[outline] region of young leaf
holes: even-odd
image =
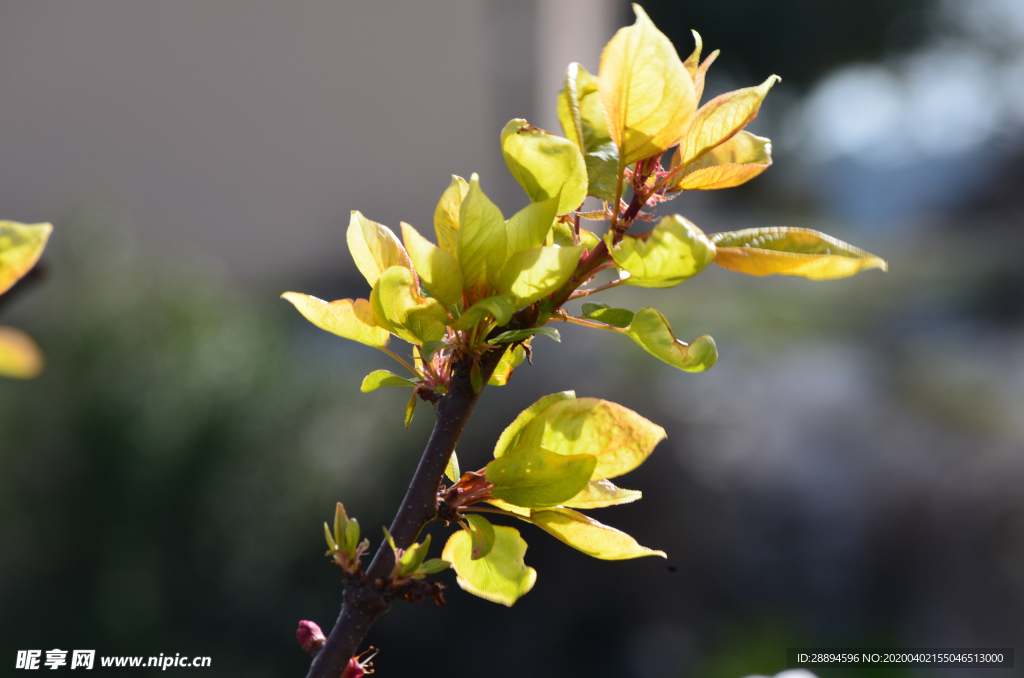
[[[687,372],[701,372],[711,368],[717,360],[717,346],[710,336],[702,335],[689,345],[676,339],[665,317],[654,308],[646,308],[637,312],[626,331],[632,339],[647,351],[664,362]]]
[[[604,323],[613,327],[622,328],[628,327],[634,316],[633,312],[626,309],[615,309],[606,307],[597,309],[583,316],[583,319],[592,320]],[[583,304],[583,310],[586,311],[588,304]]]
[[[35,266],[45,247],[52,230],[52,225],[48,223],[26,224],[9,221],[0,221],[0,294],[5,293],[10,287]]]
[[[619,488],[607,480],[591,481],[580,493],[568,500],[560,503],[563,507],[570,508],[592,509],[634,502],[642,497],[642,493],[638,491]]]
[[[488,296],[487,292],[496,284],[498,276],[506,258],[507,244],[504,218],[499,209],[480,189],[477,175],[473,173],[468,191],[460,207],[458,239],[458,256],[466,289],[472,301]]]
[[[376,370],[365,377],[361,386],[361,392],[366,393],[371,392],[384,387],[415,387],[416,383],[385,370]]]
[[[637,19],[635,25],[620,29],[606,46],[601,57],[599,75],[600,98],[607,113],[610,133],[620,152],[620,169],[640,160],[660,154],[678,142],[698,105],[693,82],[668,38],[657,29],[640,6],[633,4]]]
[[[843,278],[868,269],[876,268],[886,271],[888,263],[876,256],[825,234],[810,229],[778,227],[717,233],[711,237],[717,248],[715,263],[725,268],[753,275],[769,275],[776,274],[798,276],[816,280]]]
[[[526,357],[526,352],[522,345],[518,344],[508,348],[503,355],[488,381],[488,385],[499,386],[504,386],[508,381],[514,369],[524,361]]]
[[[439,247],[434,245],[424,238],[409,224],[402,222],[401,227],[406,248],[418,274],[429,292],[444,305],[454,305],[462,303],[463,281],[460,267],[456,258]]]
[[[498,283],[498,291],[502,294],[514,294],[523,306],[528,305],[552,293],[568,280],[576,268],[584,247],[548,247],[544,246],[522,251],[511,256],[502,271]]]
[[[493,525],[482,516],[478,514],[466,514],[465,518],[469,527],[469,531],[471,539],[471,560],[478,560],[488,555],[492,549],[495,541],[495,531]]]
[[[451,563],[442,559],[435,558],[427,560],[421,564],[418,572],[423,575],[430,575],[438,573],[448,569],[451,567]]]
[[[554,402],[538,413],[520,432],[516,446],[536,446],[564,455],[588,454],[597,457],[597,464],[589,480],[600,480],[625,474],[642,464],[660,441],[666,437],[664,429],[625,407],[611,402],[594,398],[578,398]]]
[[[408,430],[414,415],[414,414],[418,401],[417,393],[416,395],[415,390],[411,395],[410,399],[407,404],[405,411],[404,428]]]
[[[760,174],[772,164],[770,140],[742,130],[730,139],[718,145],[684,168],[671,184],[672,188],[680,190],[714,190],[734,187],[747,182]],[[681,162],[679,147],[673,155],[673,168]]]
[[[389,228],[366,218],[359,211],[352,211],[346,237],[349,249],[358,269],[372,287],[386,270],[394,266],[399,266],[411,270],[413,266],[408,254],[395,235]]]
[[[525,119],[513,119],[507,123],[501,133],[502,152],[507,166],[514,177],[533,202],[538,202],[559,196],[556,214],[565,214],[578,208],[583,202],[587,193],[588,182],[585,161],[578,147],[567,139],[552,134],[528,124]]]
[[[519,414],[513,422],[503,431],[496,444],[494,451],[494,457],[499,458],[509,450],[518,446],[523,429],[539,414],[552,404],[561,401],[575,399],[575,391],[563,391],[543,397]]]
[[[558,115],[564,134],[583,152],[588,178],[588,194],[608,202],[614,201],[619,168],[619,154],[608,128],[608,123],[598,90],[598,79],[577,63],[571,63],[567,70],[563,87],[558,96],[557,107]]]
[[[683,63],[684,67],[692,78],[695,78],[698,70],[703,45],[701,35],[695,30],[690,30],[695,40],[695,48],[689,57]]]
[[[453,450],[448,462],[445,472],[446,477],[454,483],[457,483],[461,476],[458,458],[456,452]]]
[[[563,508],[548,509],[531,511],[530,521],[565,543],[590,556],[605,560],[621,560],[649,556],[667,557],[664,552],[646,548],[638,544],[634,538],[625,533],[603,524],[579,512]]]
[[[474,361],[471,370],[470,375],[471,385],[474,393],[479,393],[483,387],[483,380],[479,361]]]
[[[590,454],[562,455],[537,447],[521,446],[488,464],[485,471],[487,478],[495,485],[490,494],[494,497],[521,507],[543,507],[554,506],[574,497],[586,487],[597,463],[597,458]]]
[[[439,247],[454,257],[458,258],[458,243],[459,217],[462,202],[469,190],[469,184],[461,177],[453,175],[451,183],[442,195],[434,214],[434,225]]]
[[[773,74],[762,85],[742,89],[722,94],[705,104],[697,112],[679,143],[681,161],[685,164],[689,164],[709,150],[729,139],[755,118],[762,102],[770,89],[780,78]]]
[[[663,218],[652,231],[639,237],[625,236],[616,248],[611,250],[611,255],[618,267],[630,273],[626,285],[656,288],[663,288],[675,286],[696,275],[715,259],[715,246],[698,227],[679,215],[671,215]],[[610,233],[606,241],[611,245]]]
[[[506,231],[508,247],[507,255],[511,256],[517,252],[538,247],[544,245],[551,230],[557,213],[559,194],[546,200],[532,203],[518,212],[506,222]]]
[[[399,266],[393,266],[385,271],[378,279],[371,294],[370,303],[377,323],[409,343],[420,345],[426,342],[440,340],[445,334],[445,323],[447,319],[444,309],[438,301],[421,297],[414,274],[410,269]]]
[[[517,517],[528,520],[530,513],[530,509],[517,506],[492,497],[491,499],[486,500],[486,502],[496,508],[507,512]]]
[[[34,341],[26,333],[14,328],[0,326],[0,376],[21,379],[29,379],[37,377],[43,370],[45,362],[42,352]]]
[[[573,229],[572,225],[564,222],[556,222],[553,227],[552,232],[553,237],[551,244],[561,247],[573,247]],[[580,227],[579,232],[579,245],[589,250],[592,249],[600,243],[600,238],[593,233]]]
[[[550,338],[557,342],[560,342],[560,333],[555,329],[550,327],[542,326],[542,327],[512,330],[502,333],[490,340],[494,344],[521,341],[529,337],[539,334]]]
[[[405,551],[399,559],[399,569],[401,574],[405,576],[411,576],[415,574],[422,564],[429,549],[431,541],[431,535],[428,534],[424,542],[413,544],[410,548]]]
[[[389,343],[390,332],[377,324],[369,301],[362,299],[353,300],[347,299],[337,300],[329,303],[316,297],[294,292],[285,292],[282,297],[290,302],[308,320],[319,328],[343,337],[377,348],[384,348]]]
[[[456,531],[449,539],[441,557],[451,563],[457,574],[457,582],[461,588],[484,599],[510,606],[533,587],[536,580],[536,572],[533,568],[526,566],[523,560],[528,545],[514,528],[494,525],[495,539],[492,550],[484,557],[477,560],[472,560],[472,539],[465,530]]]
[[[473,327],[491,317],[500,325],[507,323],[519,305],[517,298],[513,295],[498,295],[481,299],[466,311],[456,320],[450,323],[451,328],[458,330],[465,330]]]
[[[611,309],[610,305],[602,302],[585,302],[580,306],[585,317],[602,310]]]

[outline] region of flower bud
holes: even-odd
[[[301,620],[299,624],[296,634],[298,641],[306,652],[314,657],[324,644],[326,639],[320,627],[314,622],[306,620]]]

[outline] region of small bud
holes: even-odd
[[[325,643],[326,639],[320,627],[314,622],[306,620],[302,620],[299,624],[296,634],[298,641],[306,652],[312,656],[315,656]]]

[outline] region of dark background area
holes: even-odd
[[[434,419],[425,405],[403,431],[404,390],[358,393],[365,372],[390,367],[382,354],[315,329],[277,296],[288,289],[331,299],[368,295],[343,243],[350,209],[395,227],[404,219],[424,232],[449,175],[479,172],[485,189],[509,216],[527,200],[503,168],[497,134],[511,116],[550,121],[555,92],[534,88],[561,72],[563,51],[596,71],[599,46],[632,17],[626,4],[565,0],[348,3],[89,2],[0,2],[0,218],[56,224],[40,275],[0,308],[0,321],[27,329],[47,353],[48,370],[34,382],[0,381],[0,662],[13,662],[16,649],[96,649],[99,655],[210,655],[209,676],[302,676],[309,662],[293,638],[300,618],[330,628],[340,606],[341,578],[325,557],[321,524],[342,500],[376,547],[410,477]],[[710,72],[707,96],[781,75],[753,129],[774,139],[776,166],[741,189],[683,196],[660,210],[684,213],[707,232],[786,224],[820,229],[887,258],[891,269],[833,282],[747,278],[715,268],[672,290],[616,289],[606,301],[628,307],[657,306],[685,340],[708,333],[719,343],[720,362],[705,375],[672,371],[623,339],[565,326],[561,345],[538,339],[534,367],[522,366],[506,388],[489,388],[458,448],[463,470],[485,465],[500,430],[537,397],[563,389],[617,401],[667,428],[668,440],[621,485],[645,492],[639,503],[594,511],[595,517],[669,553],[669,560],[595,561],[523,524],[538,585],[510,610],[472,597],[446,573],[448,606],[399,604],[370,631],[380,676],[605,676],[738,678],[781,671],[790,646],[1017,647],[1024,631],[1024,193],[1024,6],[1014,0],[725,1],[710,3],[647,2],[645,8],[686,57],[693,27],[722,55]],[[974,669],[866,670],[818,675],[988,676]],[[439,547],[447,530],[430,526]]]

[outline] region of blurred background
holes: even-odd
[[[352,209],[395,228],[402,219],[429,233],[434,207],[451,174],[480,173],[483,189],[510,215],[527,201],[501,161],[497,133],[512,116],[558,131],[554,99],[569,60],[596,71],[601,47],[617,27],[633,22],[628,3],[609,0],[298,2],[77,0],[1,1],[0,10],[0,217],[56,225],[40,274],[3,302],[0,319],[27,329],[47,352],[48,369],[38,381],[0,381],[0,654],[7,663],[18,649],[96,649],[100,655],[210,655],[209,676],[303,676],[309,661],[293,637],[300,618],[331,628],[340,604],[341,578],[325,558],[321,524],[342,500],[376,546],[410,478],[434,418],[425,405],[403,431],[404,390],[359,394],[361,376],[387,364],[382,354],[315,329],[277,296],[288,289],[335,300],[369,293],[345,248],[344,233]],[[370,632],[380,676],[523,676],[737,677],[781,671],[792,646],[954,647],[1019,645],[1024,629],[1024,4],[1018,0],[721,0],[706,3],[647,0],[647,12],[686,57],[695,28],[721,56],[709,72],[708,96],[782,75],[751,129],[775,140],[775,167],[739,190],[686,194],[661,210],[684,213],[707,232],[786,224],[824,230],[888,259],[891,271],[824,283],[782,278],[752,279],[715,268],[670,291],[616,290],[605,302],[662,309],[684,340],[710,333],[720,346],[719,365],[699,376],[670,370],[622,338],[566,326],[561,346],[538,339],[534,367],[522,366],[507,387],[489,389],[458,448],[464,470],[483,466],[502,427],[535,398],[562,389],[615,400],[666,427],[670,438],[622,485],[644,491],[645,500],[596,514],[671,558],[609,563],[592,560],[528,526],[520,526],[539,576],[535,590],[509,610],[462,593],[447,573],[449,606],[397,604]],[[995,675],[973,670],[861,671],[818,675]]]

